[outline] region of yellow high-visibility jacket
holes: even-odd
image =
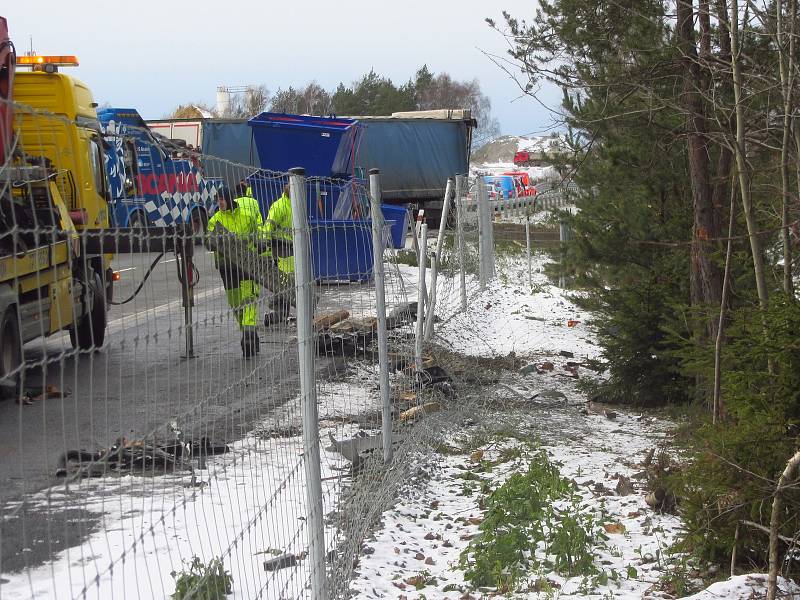
[[[272,204],[268,212],[267,219],[260,228],[260,232],[267,238],[274,238],[292,241],[292,210],[290,198],[284,194]],[[280,272],[287,273],[294,273],[294,257],[278,257],[278,265]]]

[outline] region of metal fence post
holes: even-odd
[[[567,279],[564,267],[564,263],[566,256],[566,244],[571,238],[571,230],[569,225],[566,221],[562,219],[559,224],[560,258],[560,268],[559,287],[563,288],[567,288]]]
[[[533,289],[532,288],[532,269],[531,248],[530,225],[530,217],[526,215],[525,230],[526,244],[527,262],[528,282],[529,288]]]
[[[432,270],[431,289],[429,295],[429,305],[426,317],[424,332],[424,340],[429,342],[432,337],[434,326],[436,302],[437,298],[437,287],[438,273],[446,228],[454,182],[452,178],[448,178],[442,212],[435,251],[431,264]]]
[[[458,249],[460,284],[461,310],[465,312],[467,308],[466,277],[465,267],[463,219],[463,212],[464,208],[462,200],[466,188],[464,175],[458,175],[456,178],[456,226]]]
[[[488,203],[488,199],[484,181],[482,177],[478,177],[477,184],[477,212],[478,230],[479,238],[478,242],[479,260],[479,286],[481,290],[485,289],[487,280],[486,265],[486,239],[484,214]]]
[[[487,282],[495,276],[495,270],[493,250],[492,217],[489,197],[483,180],[479,178],[478,187],[479,233],[480,263],[480,269],[479,276],[481,290],[485,289]]]
[[[381,206],[380,169],[370,169],[369,174],[369,179],[371,202],[372,233],[373,245],[373,274],[375,286],[379,364],[380,374],[379,378],[382,412],[382,436],[384,463],[389,464],[392,459],[393,450],[392,445],[392,419],[390,399],[389,367],[385,297],[385,276],[383,263],[385,232],[385,226]]]
[[[301,168],[290,169],[290,195],[292,207],[293,241],[295,264],[295,284],[300,385],[307,502],[307,515],[306,526],[308,531],[309,559],[311,567],[311,593],[315,600],[327,599],[326,584],[325,549],[318,416],[314,368],[316,343],[313,324],[314,288],[310,236],[307,215],[305,170]]]
[[[422,360],[425,312],[426,294],[426,262],[427,240],[427,223],[422,223],[420,230],[418,270],[419,277],[418,290],[417,317],[415,333],[415,367],[418,374],[422,371]]]

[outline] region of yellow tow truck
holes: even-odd
[[[109,227],[108,191],[104,167],[104,148],[94,100],[88,87],[76,79],[58,72],[58,66],[77,65],[75,57],[16,56],[16,65],[32,66],[32,71],[14,73],[14,56],[12,47],[10,67],[0,72],[0,92],[4,92],[2,78],[8,81],[6,95],[13,91],[13,100],[0,96],[0,103],[14,112],[12,132],[4,132],[4,160],[0,161],[0,381],[18,389],[24,370],[23,345],[32,339],[65,330],[69,332],[73,347],[81,351],[90,351],[103,345],[107,322],[107,304],[112,298],[113,273],[110,267],[112,254],[88,254],[82,239]]]

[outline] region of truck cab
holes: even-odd
[[[113,224],[118,227],[144,227],[151,225],[164,227],[191,222],[195,230],[203,229],[216,203],[216,194],[221,181],[204,177],[196,156],[189,153],[182,153],[164,143],[153,134],[135,108],[106,108],[98,112],[104,135],[111,149],[106,158],[105,167],[110,187]]]
[[[104,143],[91,92],[81,81],[57,72],[59,66],[78,63],[74,57],[12,57],[10,64],[13,83],[10,94],[15,103],[13,125],[9,135],[4,136],[4,161],[0,166],[0,305],[0,380],[18,383],[24,370],[24,343],[63,330],[69,331],[73,346],[80,351],[93,351],[104,344],[107,321],[107,300],[111,297],[113,274],[110,267],[111,254],[86,254],[81,243],[81,235],[106,229],[109,223],[107,182],[104,169]],[[12,73],[19,64],[35,67],[33,71]]]

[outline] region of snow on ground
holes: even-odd
[[[474,177],[480,175],[501,175],[507,172],[513,172],[517,173],[522,172],[527,173],[531,181],[534,183],[542,181],[557,181],[560,177],[555,167],[549,166],[538,166],[525,167],[516,165],[512,162],[497,162],[475,163],[470,166],[470,176]]]
[[[196,555],[205,562],[220,556],[233,577],[234,596],[252,598],[263,592],[266,599],[301,594],[307,574],[295,573],[305,565],[265,574],[261,563],[272,556],[273,549],[296,554],[306,549],[305,517],[306,513],[305,479],[301,438],[265,439],[249,436],[234,444],[231,453],[210,459],[206,470],[156,477],[131,475],[78,482],[69,488],[54,488],[33,498],[31,502],[51,511],[77,505],[102,517],[98,528],[82,545],[62,551],[53,562],[18,574],[3,573],[2,598],[85,598],[101,600],[131,596],[165,599],[175,588],[170,572],[184,570],[183,562]],[[323,476],[335,478],[323,484],[326,496],[326,509],[330,512],[336,484],[334,469],[342,464],[342,456],[325,452],[323,458]]]
[[[558,354],[562,350],[572,351],[576,356],[596,358],[600,349],[594,344],[588,328],[591,318],[570,300],[569,293],[551,284],[544,275],[544,264],[549,260],[544,254],[533,254],[531,272],[532,286],[528,286],[528,273],[526,261],[520,259],[506,262],[497,272],[504,274],[488,284],[485,290],[476,292],[471,296],[466,313],[456,313],[449,317],[440,313],[447,321],[436,332],[455,351],[472,356],[503,356],[513,352],[519,356]],[[440,285],[444,289],[451,289],[444,280]]]
[[[230,453],[208,458],[204,467],[163,476],[113,475],[56,486],[26,499],[27,505],[50,513],[82,506],[88,516],[76,519],[75,528],[88,530],[88,538],[81,544],[57,553],[52,562],[18,573],[4,573],[0,586],[0,599],[81,597],[100,600],[129,597],[166,598],[174,591],[173,571],[181,572],[195,555],[205,563],[220,556],[233,578],[233,598],[303,598],[308,578],[308,561],[301,560],[296,566],[266,572],[262,563],[280,553],[299,555],[307,549],[306,516],[306,483],[299,397],[271,410],[258,426],[230,445]],[[324,449],[331,434],[338,439],[351,438],[360,428],[349,423],[350,417],[376,411],[379,404],[376,369],[372,364],[354,362],[335,380],[318,380],[317,395],[323,451],[321,457],[325,514],[332,514],[351,464],[340,454]],[[336,307],[357,294],[364,299],[364,311],[374,304],[372,286],[342,286],[340,296],[326,300]],[[338,538],[334,525],[326,525],[326,539],[330,550]],[[398,290],[393,301],[399,302],[402,295]]]
[[[725,581],[715,583],[699,593],[685,597],[685,600],[706,600],[762,598],[766,596],[767,584],[767,577],[762,574],[737,575]],[[777,598],[792,600],[800,597],[800,586],[779,576]]]
[[[538,136],[536,137],[520,137],[518,143],[518,151],[537,152],[557,152],[566,149],[566,142],[564,138],[560,136]]]
[[[546,359],[555,363],[552,371],[508,373],[501,382],[519,398],[529,398],[526,411],[487,407],[462,428],[463,439],[450,444],[462,450],[419,457],[428,482],[405,486],[396,505],[382,514],[381,524],[365,544],[351,589],[359,599],[477,598],[493,596],[494,590],[469,590],[459,558],[477,532],[485,512],[478,491],[466,491],[464,473],[477,474],[494,490],[515,471],[526,471],[525,460],[498,464],[488,474],[477,467],[472,447],[460,444],[471,436],[478,440],[491,427],[480,422],[501,423],[508,416],[516,420],[516,430],[529,440],[538,439],[562,476],[576,483],[581,509],[594,515],[609,538],[595,547],[596,564],[609,578],[608,583],[542,571],[531,574],[532,587],[521,597],[574,599],[603,598],[637,599],[673,597],[658,590],[660,580],[672,576],[677,558],[668,551],[682,527],[679,517],[654,511],[646,502],[645,475],[642,462],[649,450],[667,445],[672,423],[651,417],[620,412],[612,419],[593,413],[581,414],[578,406],[586,399],[574,379],[563,376],[567,358],[576,362],[600,355],[587,327],[592,319],[573,304],[568,294],[548,282],[543,273],[544,256],[535,257],[532,286],[528,286],[525,260],[514,259],[497,271],[507,275],[478,292],[473,278],[468,278],[471,294],[467,312],[455,314],[453,298],[446,296],[438,312],[444,322],[435,330],[440,342],[459,352],[477,357],[496,357],[513,352],[540,365]],[[715,584],[692,598],[699,600],[715,598],[750,599],[764,576],[751,576]],[[484,441],[482,460],[495,460],[516,442],[507,439],[499,443]],[[458,292],[452,281],[440,280],[439,297]],[[410,287],[417,289],[416,269],[402,269]],[[632,493],[615,491],[621,477],[631,480]],[[800,588],[786,583],[787,592],[800,593]]]
[[[594,514],[597,520],[613,526],[606,542],[596,548],[596,562],[611,580],[608,584],[592,586],[584,577],[566,577],[547,571],[531,573],[531,582],[544,578],[561,599],[595,598],[612,592],[614,598],[641,599],[669,566],[665,551],[674,540],[681,524],[677,517],[655,513],[645,503],[640,484],[633,494],[618,497],[613,491],[620,475],[631,477],[641,470],[632,461],[642,459],[646,450],[665,440],[668,423],[622,416],[614,421],[595,415],[577,421],[577,410],[572,408],[573,418],[558,424],[559,432],[549,431],[554,424],[534,419],[520,421],[519,428],[532,438],[539,437],[543,440],[555,435],[559,440],[558,444],[544,446],[554,463],[560,465],[561,475],[577,484],[581,508]],[[458,559],[476,534],[485,511],[479,505],[479,492],[465,493],[463,473],[476,471],[476,465],[467,454],[438,456],[426,466],[431,479],[422,488],[406,490],[398,504],[383,515],[382,528],[367,543],[352,588],[359,598],[461,598],[468,588]],[[520,460],[500,465],[488,475],[478,471],[480,477],[489,478],[491,487],[496,488],[514,471],[526,471],[527,462]],[[515,442],[507,441],[503,444],[487,444],[482,459],[492,461]],[[541,406],[551,411],[565,411],[562,399],[544,399]]]

